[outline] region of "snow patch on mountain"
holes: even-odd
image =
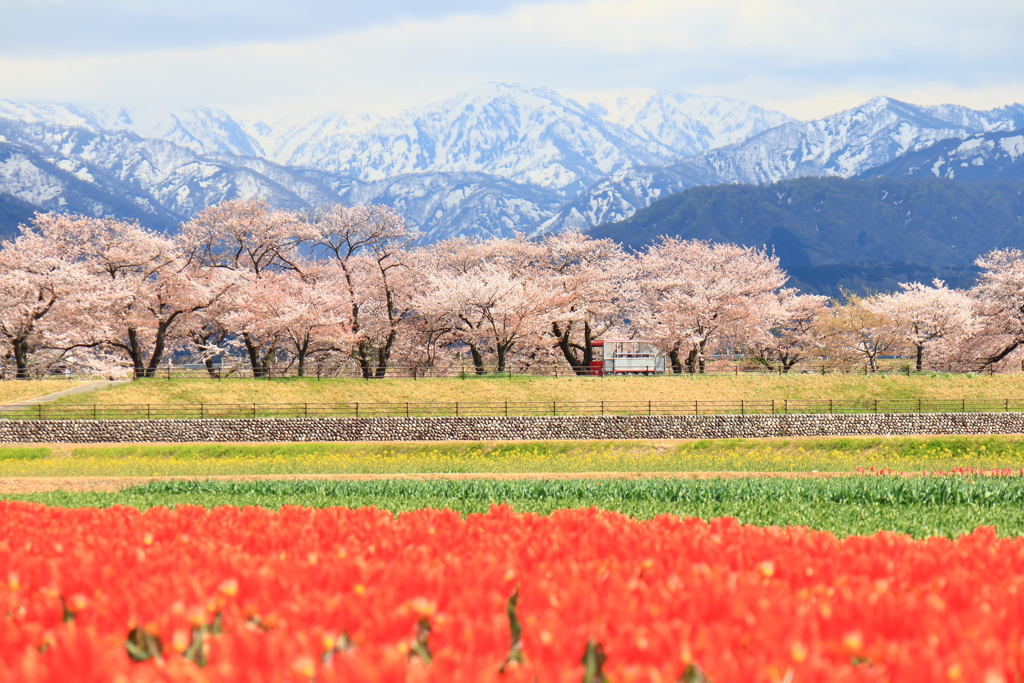
[[[794,120],[784,114],[726,98],[653,90],[636,89],[615,93],[599,94],[584,100],[585,105],[604,120],[633,132],[643,138],[661,146],[669,153],[678,157],[695,156],[709,149],[739,142],[768,129]]]

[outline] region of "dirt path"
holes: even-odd
[[[188,480],[239,481],[265,481],[272,480],[289,481],[312,480],[341,481],[368,481],[393,479],[410,480],[463,480],[482,479],[514,481],[519,480],[569,480],[573,479],[602,480],[626,479],[635,480],[648,478],[669,479],[732,479],[755,478],[806,479],[823,479],[853,476],[855,473],[837,472],[681,472],[659,473],[591,472],[587,473],[450,473],[396,474],[321,474],[299,475],[241,475],[198,477],[18,477],[0,478],[0,494],[28,494],[62,490],[72,492],[115,492],[122,489],[155,481]]]

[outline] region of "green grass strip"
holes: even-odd
[[[30,500],[63,507],[101,507],[125,505],[141,508],[190,504],[210,507],[221,505],[279,507],[283,505],[373,507],[399,512],[429,507],[454,509],[464,514],[486,512],[492,504],[508,504],[518,511],[548,514],[558,509],[599,507],[646,519],[664,513],[706,518],[732,515],[744,523],[776,526],[799,525],[830,531],[840,536],[869,534],[885,530],[905,533],[918,538],[933,536],[957,537],[981,526],[993,526],[1004,536],[1024,534],[1024,480],[1017,478],[888,478],[851,477],[834,479],[601,480],[547,480],[509,481],[479,480],[281,481],[231,482],[194,480],[156,482],[115,493],[53,493],[5,496],[10,499]]]

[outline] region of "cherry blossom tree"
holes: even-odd
[[[93,311],[88,323],[92,345],[102,344],[120,350],[128,356],[136,377],[150,377],[154,375],[182,318],[191,313],[205,309],[232,289],[236,280],[229,275],[195,267],[183,253],[175,240],[143,228],[137,224],[111,219],[96,219],[81,217],[45,216],[44,231],[60,233],[52,236],[65,253],[74,254],[74,260],[87,270],[89,276],[80,282],[80,288],[102,295],[104,304]]]
[[[205,209],[181,227],[181,243],[184,254],[194,264],[235,271],[248,271],[259,277],[264,271],[297,270],[301,244],[312,236],[310,228],[300,215],[294,212],[273,209],[262,200],[232,200]]]
[[[233,308],[224,318],[224,325],[229,329],[237,330],[253,339],[259,339],[295,363],[298,376],[305,376],[308,360],[315,355],[342,348],[351,340],[347,322],[348,299],[339,281],[340,277],[336,264],[303,264],[301,276],[297,271],[282,271],[266,273],[236,295],[232,302]],[[269,358],[265,362],[269,366],[273,358]]]
[[[783,372],[788,373],[795,365],[820,349],[820,342],[816,329],[817,320],[827,312],[828,298],[824,296],[800,294],[795,288],[784,288],[778,292],[777,305],[771,315],[771,323],[766,332],[755,344],[758,353],[766,362],[778,362]]]
[[[230,273],[242,285],[233,290],[237,298],[229,309],[241,312],[260,290],[270,297],[276,285],[272,282],[261,282],[266,278],[274,279],[276,274],[283,272],[299,272],[302,261],[300,247],[314,235],[310,225],[297,213],[273,209],[261,200],[238,200],[225,202],[202,211],[192,220],[182,226],[181,237],[182,251],[189,266],[205,272],[222,271]],[[266,377],[278,353],[280,337],[261,326],[244,325],[240,328],[225,327],[226,317],[217,320],[215,325],[206,329],[205,338],[226,338],[237,333],[247,354],[254,377]],[[236,324],[245,319],[244,315],[234,315],[229,319]]]
[[[847,363],[864,363],[865,369],[873,372],[878,370],[878,360],[883,354],[901,352],[905,347],[905,339],[900,333],[897,322],[864,298],[847,292],[845,303],[833,305],[826,313],[817,319],[816,330],[831,358]]]
[[[33,355],[41,348],[54,348],[67,346],[71,325],[68,316],[69,307],[81,308],[83,304],[81,284],[88,276],[82,265],[68,261],[57,247],[57,243],[32,227],[22,226],[21,234],[14,241],[4,241],[0,246],[0,338],[5,348],[4,355],[13,358],[15,366],[15,378],[27,379]],[[48,219],[37,219],[43,227],[48,226]]]
[[[1024,345],[1024,252],[1017,249],[1003,249],[993,251],[978,258],[975,263],[981,270],[978,283],[971,293],[976,297],[978,322],[981,327],[979,336],[983,337],[985,343],[977,344],[981,351],[980,363],[982,367],[992,367],[1007,358]]]
[[[731,244],[714,244],[707,241],[663,237],[639,256],[637,264],[639,294],[632,315],[640,332],[654,339],[667,351],[674,371],[704,372],[707,353],[726,330],[752,338],[771,321],[771,312],[776,305],[776,292],[788,278],[779,266],[778,258],[758,250]]]
[[[494,353],[497,372],[505,371],[510,352],[517,344],[542,339],[551,319],[552,302],[551,293],[535,280],[523,275],[515,276],[499,264],[486,263],[468,272],[442,272],[430,277],[426,293],[416,301],[417,309],[445,318],[449,332],[453,339],[469,346],[477,374],[486,373],[485,350]]]
[[[578,375],[589,374],[594,355],[592,341],[624,323],[625,305],[635,284],[634,271],[630,260],[619,245],[608,239],[594,240],[576,230],[545,237],[541,244],[543,251],[533,265],[541,284],[559,304],[552,309],[551,334],[561,354]]]
[[[964,339],[973,335],[979,326],[975,310],[975,301],[963,291],[950,289],[940,280],[935,280],[931,287],[918,283],[900,283],[901,292],[876,295],[865,299],[862,304],[895,322],[898,333],[915,354],[915,368],[919,372],[923,369],[926,353],[934,347],[942,344],[955,346]]]
[[[410,311],[411,293],[409,289],[408,250],[412,237],[403,218],[391,208],[377,205],[348,207],[337,205],[313,218],[310,241],[317,257],[334,261],[340,270],[339,285],[344,287],[348,300],[348,323],[353,345],[352,355],[366,378],[385,376],[393,350]]]

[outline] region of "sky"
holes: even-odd
[[[443,99],[477,84],[498,81],[550,87],[570,97],[640,88],[725,96],[781,111],[801,119],[817,118],[883,95],[919,104],[955,103],[982,109],[1024,100],[1024,0],[570,0],[525,2],[501,0],[0,0],[0,98],[69,102],[81,105],[169,110],[211,105],[241,116],[306,118],[328,112],[394,114],[406,108]]]

